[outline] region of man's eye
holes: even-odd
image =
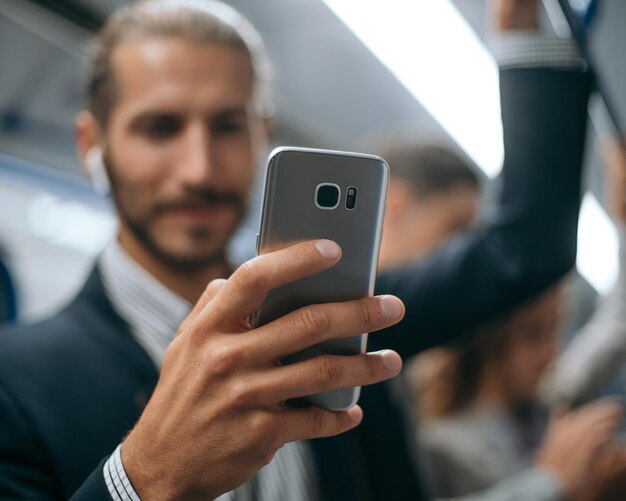
[[[245,121],[240,119],[219,119],[214,124],[214,132],[218,133],[227,134],[235,134],[244,130],[245,126]]]
[[[182,125],[181,121],[174,118],[159,118],[153,120],[146,124],[145,129],[146,134],[152,138],[157,139],[165,138],[173,136],[181,129]]]

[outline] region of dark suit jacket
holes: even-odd
[[[589,81],[588,75],[566,71],[519,69],[501,72],[501,84],[506,156],[502,192],[496,216],[488,226],[462,234],[424,261],[378,278],[378,292],[392,292],[405,300],[407,316],[399,325],[370,336],[369,348],[393,347],[405,358],[429,347],[445,343],[536,294],[568,271],[574,265],[582,156]],[[51,498],[108,499],[100,466],[136,421],[157,380],[157,370],[110,305],[96,273],[92,275],[74,302],[56,317],[33,326],[6,330],[0,336],[0,497]],[[313,441],[324,499],[421,499],[419,484],[408,446],[412,438],[402,435],[403,423],[385,384],[364,389],[361,400],[366,416],[360,428],[336,438]]]

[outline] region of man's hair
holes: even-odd
[[[430,143],[420,143],[415,141],[394,139],[396,140],[382,140],[377,144],[375,149],[376,153],[385,159],[389,165],[391,175],[399,177],[409,182],[418,198],[424,198],[434,195],[443,193],[459,187],[469,187],[480,191],[480,181],[474,167],[458,155],[444,146]]]
[[[88,55],[85,88],[87,106],[101,126],[106,126],[110,112],[115,103],[116,98],[115,77],[111,65],[111,58],[114,51],[121,43],[150,38],[178,38],[195,42],[226,45],[245,51],[250,57],[255,89],[254,100],[257,112],[263,116],[269,116],[273,112],[269,86],[271,67],[262,39],[249,21],[233,8],[216,0],[145,0],[117,10],[109,19],[92,43]]]

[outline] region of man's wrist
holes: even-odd
[[[578,71],[585,71],[587,65],[573,40],[534,32],[525,32],[520,31],[499,34],[489,37],[489,46],[498,64],[501,69],[530,67],[535,68],[547,68]]]
[[[156,472],[154,467],[161,464],[157,458],[146,458],[144,454],[138,452],[135,446],[135,436],[136,430],[134,430],[118,448],[119,454],[119,458],[125,477],[132,480],[132,484],[139,497],[151,498],[158,493],[163,495],[167,494],[167,489],[162,485],[165,477],[164,472]]]
[[[108,491],[114,501],[140,501],[139,497],[135,491],[126,473],[121,457],[121,445],[120,443],[106,462],[103,467],[103,474]]]

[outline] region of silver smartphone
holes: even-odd
[[[302,279],[272,291],[254,316],[253,322],[255,326],[263,325],[305,305],[353,300],[373,295],[389,176],[389,169],[382,157],[337,151],[284,147],[275,150],[269,155],[260,229],[257,241],[257,254],[262,254],[304,240],[324,238],[337,242],[342,249],[342,257],[338,264],[320,274]],[[327,341],[285,358],[283,364],[297,362],[323,354],[351,355],[365,353],[367,333],[349,338]],[[345,388],[314,394],[290,403],[296,405],[315,405],[334,411],[346,409],[354,405],[358,399],[361,388]]]

